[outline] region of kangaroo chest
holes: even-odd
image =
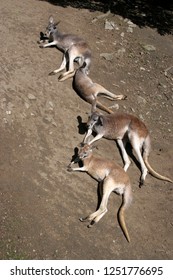
[[[105,166],[100,165],[102,164],[97,163],[96,165],[95,163],[93,167],[92,165],[92,163],[89,167],[88,171],[87,171],[89,175],[99,182],[103,181],[108,174],[108,171]]]
[[[106,126],[108,127],[104,126],[96,125],[93,127],[94,132],[96,132],[98,134],[103,134],[103,137],[110,140],[118,139],[122,139],[127,132],[128,128],[128,126],[125,126],[121,128],[119,127],[115,124],[112,126]]]

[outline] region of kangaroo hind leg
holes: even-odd
[[[102,86],[98,84],[96,84],[98,91],[98,95],[102,96],[101,95],[106,98],[112,100],[123,100],[127,98],[128,97],[122,94],[118,95],[117,95],[109,91]]]
[[[79,220],[83,221],[87,220],[92,222],[88,225],[88,227],[92,227],[96,222],[97,224],[99,220],[106,214],[107,210],[107,205],[109,197],[112,191],[112,188],[110,187],[110,183],[108,179],[107,181],[103,182],[103,194],[101,202],[99,209],[88,216],[85,218]]]

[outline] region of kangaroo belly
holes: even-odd
[[[92,177],[99,182],[103,181],[107,175],[108,172],[107,171],[105,168],[103,169],[99,167],[98,171],[96,168],[94,168],[95,170],[92,169],[88,170],[88,174]]]

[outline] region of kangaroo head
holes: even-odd
[[[53,32],[57,31],[57,26],[60,22],[60,21],[55,23],[52,15],[51,17],[50,15],[48,25],[46,28],[46,31],[44,35],[47,37],[49,37],[51,33],[55,33]]]
[[[82,159],[86,158],[92,154],[92,147],[90,145],[86,144],[80,148],[78,152],[78,156],[80,160],[84,160]]]
[[[93,112],[89,118],[88,122],[87,123],[88,129],[91,129],[96,125],[102,126],[103,124],[103,120],[102,115],[99,114],[101,113],[95,112],[94,113]]]

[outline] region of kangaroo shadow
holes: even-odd
[[[87,123],[82,121],[82,117],[81,116],[77,116],[78,124],[78,133],[82,135],[84,135],[87,131]]]
[[[173,34],[173,5],[172,1],[168,0],[113,0],[96,0],[94,1],[90,0],[82,1],[73,0],[75,1],[67,0],[38,0],[41,1],[46,1],[54,5],[60,6],[65,8],[69,6],[79,9],[87,9],[91,12],[98,11],[106,13],[108,11],[114,14],[120,15],[124,18],[128,18],[141,28],[145,27],[149,27],[157,30],[159,34],[163,35],[168,34]]]
[[[78,154],[79,149],[80,148],[76,147],[74,149],[74,154],[72,155],[71,162],[75,162],[73,163],[78,164],[79,167],[83,167],[83,163],[80,159],[79,161]]]

